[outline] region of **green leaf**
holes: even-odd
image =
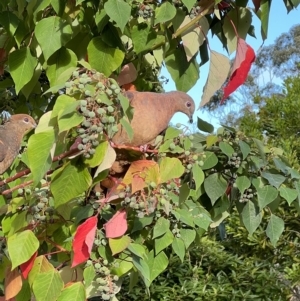
[[[71,77],[72,73],[76,68],[77,64],[77,58],[75,54],[72,50],[63,47],[60,49],[52,56],[51,57],[48,62],[48,66],[46,72],[48,78],[50,82],[50,86],[53,87],[61,84],[65,84],[67,80]]]
[[[123,32],[126,24],[129,20],[131,15],[131,7],[128,3],[123,0],[109,0],[104,4],[104,8],[107,14],[112,20],[116,22],[117,26],[121,29],[121,32]]]
[[[249,179],[245,176],[241,176],[236,179],[235,183],[237,186],[241,194],[243,194],[244,191],[250,187],[251,183]]]
[[[92,179],[90,174],[88,170],[78,163],[72,162],[68,162],[62,167],[56,170],[52,175],[50,188],[52,193],[54,197],[55,209],[83,193],[89,188],[92,183]]]
[[[62,116],[61,116],[58,121],[59,133],[63,133],[61,132],[67,131],[75,127],[84,121],[84,117],[76,111],[73,112]]]
[[[219,145],[220,148],[223,153],[229,157],[231,157],[234,152],[234,150],[230,144],[224,142],[220,142]]]
[[[130,140],[134,139],[133,138],[134,133],[131,125],[128,121],[126,117],[125,119],[124,115],[120,120],[120,123],[125,130]]]
[[[244,224],[250,235],[252,235],[254,232],[258,227],[259,226],[262,219],[262,215],[259,211],[259,213],[257,213],[255,206],[252,201],[248,201],[243,209],[241,214],[242,220]]]
[[[0,23],[3,27],[7,33],[8,33],[12,36],[14,36],[20,21],[16,15],[12,12],[7,10],[0,13]]]
[[[66,286],[61,292],[60,296],[58,297],[57,301],[61,301],[78,300],[78,301],[82,300],[86,300],[86,297],[85,288],[82,282],[75,282],[70,285]]]
[[[179,205],[183,204],[187,199],[190,193],[190,189],[187,183],[185,183],[181,185],[179,189]]]
[[[174,211],[177,213],[179,213],[179,220],[183,223],[191,227],[194,227],[194,217],[190,211],[186,209],[181,209],[179,208]]]
[[[211,201],[212,205],[224,194],[227,188],[227,183],[222,176],[221,176],[216,173],[209,175],[204,181],[204,185],[205,191],[209,197]]]
[[[183,241],[186,249],[190,248],[189,247],[194,241],[196,237],[196,231],[192,229],[180,229],[181,238]]]
[[[175,237],[172,243],[172,247],[173,251],[177,254],[183,264],[183,262],[185,254],[185,245],[182,239],[181,238],[177,238]]]
[[[208,135],[206,138],[206,147],[208,148],[215,144],[219,141],[219,139],[217,135]]]
[[[179,136],[182,132],[180,130],[173,127],[168,127],[165,133],[164,139],[165,141],[171,139],[179,137]],[[186,139],[186,141],[191,141],[188,139]]]
[[[164,23],[174,18],[176,14],[176,8],[171,3],[166,1],[161,4],[161,6],[157,7],[155,11],[155,21],[154,25],[158,24],[159,23]]]
[[[255,138],[252,138],[253,141],[256,145],[258,149],[260,155],[263,160],[265,160],[265,148],[263,142]]]
[[[293,189],[283,186],[281,186],[279,190],[280,194],[280,196],[286,200],[290,206],[292,202],[296,199],[298,195],[297,190]]]
[[[56,117],[65,115],[75,110],[75,108],[79,105],[79,101],[76,101],[76,99],[67,95],[63,94],[59,96],[56,101],[51,115],[51,119],[55,118]]]
[[[287,172],[288,174],[289,167],[290,166],[286,165],[287,164],[278,158],[273,158],[274,163],[277,168],[278,169],[282,171],[282,172],[286,174]]]
[[[258,202],[260,209],[262,209],[270,203],[274,201],[278,195],[278,191],[273,187],[269,185],[257,189],[257,196]]]
[[[51,151],[55,142],[56,136],[54,129],[43,132],[34,134],[30,136],[28,143],[28,148],[27,152],[29,164],[30,169],[33,177],[34,185],[37,185],[42,178],[43,178],[45,174],[50,168],[52,164],[52,158]]]
[[[281,184],[286,180],[286,177],[283,176],[279,174],[273,174],[269,172],[262,172],[261,174],[263,178],[267,179],[270,184],[278,189]]]
[[[248,156],[251,151],[251,149],[249,145],[243,141],[241,140],[239,140],[239,143],[240,149],[243,155],[243,160]]]
[[[172,233],[168,228],[166,232],[163,236],[162,236],[154,240],[155,246],[155,253],[157,254],[170,245],[171,245],[174,239],[174,237]]]
[[[184,168],[180,160],[176,158],[163,157],[160,162],[159,164],[160,172],[160,183],[164,183],[172,179],[181,177],[184,172]]]
[[[211,133],[214,131],[214,126],[209,123],[198,117],[197,125],[198,129],[204,132]]]
[[[91,40],[88,46],[88,52],[89,62],[92,68],[93,68],[107,76],[110,76],[113,71],[120,67],[123,61],[124,57],[124,53],[120,50],[116,48],[111,48],[101,40],[101,37],[96,37]],[[121,1],[123,0],[116,0]]]
[[[93,168],[101,164],[104,158],[108,148],[108,141],[102,141],[95,149],[95,154],[93,154],[90,158],[86,158],[84,159],[84,163]]]
[[[147,263],[151,272],[150,273],[150,283],[161,273],[167,268],[168,264],[169,263],[168,258],[164,252],[160,252],[155,258],[153,249],[148,255],[148,258]]]
[[[182,3],[187,7],[188,11],[191,11],[192,7],[195,5],[195,1],[193,0],[182,0]]]
[[[36,278],[34,279],[32,287],[33,292],[36,299],[37,300],[44,300],[46,301],[57,300],[64,286],[63,280],[61,278],[58,272],[54,269],[53,270],[41,273],[40,272]]]
[[[36,38],[42,49],[45,59],[48,60],[50,56],[58,50],[63,46],[71,39],[72,35],[72,28],[68,22],[56,16],[51,16],[46,18],[45,18],[38,22],[35,28],[35,34]]]
[[[96,273],[95,269],[93,265],[92,265],[85,267],[83,273],[83,277],[85,282],[85,286],[88,287],[92,282],[96,275]]]
[[[144,258],[145,256],[145,250],[143,246],[139,244],[135,243],[130,243],[127,248],[128,248],[129,251],[137,256],[141,257],[139,258]]]
[[[195,58],[191,59],[188,63],[183,47],[179,47],[173,51],[170,55],[165,58],[165,62],[167,69],[169,72],[176,85],[176,89],[185,92],[189,91],[196,83],[199,78],[199,68],[197,62]]]
[[[140,23],[142,24],[135,25],[132,27],[131,32],[131,36],[135,52],[137,54],[155,49],[157,46],[162,44],[166,41],[164,36],[159,34],[159,36],[157,33],[150,25],[145,23]]]
[[[170,221],[167,219],[163,217],[160,217],[156,222],[154,227],[153,230],[153,234],[152,239],[156,239],[155,238],[160,236],[164,234],[169,230],[170,226]]]
[[[13,51],[9,54],[8,63],[10,69],[11,75],[14,81],[16,89],[16,93],[18,94],[21,89],[31,80],[34,74],[34,70],[37,64],[37,59],[33,56],[32,55],[29,48],[22,48],[23,49]]]
[[[260,9],[261,31],[261,35],[263,40],[265,40],[267,37],[268,31],[269,15],[271,3],[270,1],[261,1],[260,5]]]
[[[21,264],[28,261],[31,257],[37,250],[39,246],[39,242],[35,235],[32,231],[28,230],[24,230],[23,232],[17,233],[9,237],[7,243],[8,247],[8,251],[12,264],[11,270],[12,268],[12,270]]]
[[[134,265],[139,272],[140,272],[144,279],[144,281],[146,285],[148,284],[149,286],[150,277],[151,279],[150,272],[150,268],[147,262],[143,259],[137,256],[133,255],[132,258],[133,265]],[[145,281],[146,280],[148,281]]]
[[[195,182],[196,187],[195,190],[198,190],[203,182],[205,177],[203,170],[201,169],[197,163],[195,163],[194,165],[193,163],[192,170],[193,178]]]
[[[125,235],[124,236],[117,238],[109,238],[109,245],[113,255],[120,253],[128,247],[131,241],[131,239],[129,236]]]
[[[134,220],[133,229],[132,227],[131,233],[133,233],[140,230],[149,225],[152,224],[153,220],[153,215],[148,215],[150,216],[146,216],[142,218],[140,218],[136,217]]]
[[[205,170],[210,169],[216,165],[217,165],[218,161],[218,159],[216,155],[212,152],[206,152],[204,153],[205,157],[204,159],[203,157],[203,163],[204,163],[202,167],[202,170]]]
[[[276,243],[277,243],[281,235],[284,230],[284,222],[281,218],[276,216],[276,215],[271,214],[271,215],[266,231],[267,236],[269,237],[271,242],[274,247],[276,247]]]

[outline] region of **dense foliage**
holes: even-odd
[[[208,34],[209,30],[220,39],[229,52],[245,50],[254,56],[253,49],[243,41],[252,32],[251,13],[246,1],[180,1],[156,3],[117,0],[99,1],[24,1],[1,1],[0,8],[1,40],[0,45],[2,79],[1,83],[2,108],[12,113],[30,113],[39,119],[38,127],[26,141],[20,155],[3,177],[0,201],[1,227],[0,231],[1,255],[0,282],[6,299],[29,300],[33,294],[36,300],[82,300],[97,296],[103,300],[117,300],[120,288],[128,290],[141,280],[148,290],[160,274],[165,272],[170,262],[182,262],[190,249],[195,261],[199,250],[207,250],[207,243],[203,237],[209,229],[222,228],[222,223],[229,215],[238,211],[242,224],[252,236],[259,227],[265,240],[275,248],[285,227],[279,206],[298,207],[300,196],[300,173],[288,164],[278,148],[267,148],[258,139],[246,137],[242,132],[224,126],[215,133],[212,125],[198,118],[198,129],[209,134],[196,133],[191,135],[185,126],[167,128],[164,137],[158,137],[156,148],[141,152],[140,148],[128,148],[111,144],[111,139],[121,126],[131,136],[132,107],[122,91],[129,88],[160,91],[162,86],[157,76],[164,62],[179,90],[188,91],[196,82],[199,76],[199,66],[209,61]],[[255,0],[255,9],[262,20],[262,36],[266,38],[269,6]],[[207,86],[215,80],[220,54],[210,51],[212,71]],[[118,173],[114,165],[121,161],[126,163]],[[239,61],[244,71],[250,67],[251,59],[244,67],[244,61]],[[288,1],[287,8],[297,6],[298,1]],[[207,278],[215,277],[206,270]],[[197,62],[198,53],[202,63]]]

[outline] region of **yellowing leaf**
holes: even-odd
[[[210,56],[210,61],[209,74],[205,85],[203,91],[202,99],[201,100],[200,107],[201,107],[208,103],[216,91],[220,89],[223,84],[228,76],[230,68],[230,63],[229,59],[225,56],[221,54],[214,51],[211,51]]]
[[[193,26],[186,32],[182,36],[183,45],[186,53],[187,61],[190,61],[193,56],[199,51],[199,48],[203,43],[208,32],[209,28],[209,24],[206,18],[201,18],[198,23]],[[180,28],[184,27],[184,26],[190,22],[191,22],[191,18],[188,16],[186,16],[183,22],[180,26]]]

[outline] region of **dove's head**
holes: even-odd
[[[7,124],[9,127],[13,127],[18,129],[18,132],[23,134],[24,135],[33,129],[36,128],[37,125],[34,119],[30,116],[26,114],[14,114],[16,115],[12,115],[7,122]]]
[[[179,91],[174,91],[176,92],[170,92],[174,94],[177,105],[177,111],[181,112],[187,115],[189,118],[190,123],[193,123],[193,116],[195,109],[195,104],[192,98],[187,94],[183,92]]]

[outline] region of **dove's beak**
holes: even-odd
[[[189,119],[189,121],[192,125],[193,121],[193,116],[191,115]]]

